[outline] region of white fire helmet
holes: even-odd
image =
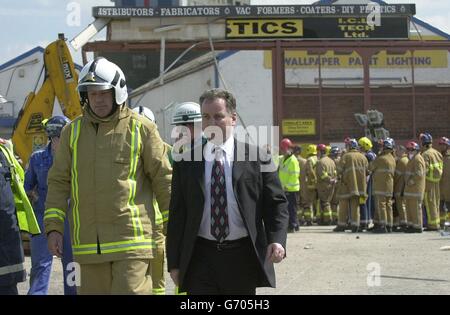
[[[179,105],[176,110],[173,116],[172,123],[172,125],[180,125],[192,123],[201,122],[202,120],[201,108],[200,105],[194,102],[184,102]]]
[[[128,96],[125,77],[121,69],[115,64],[102,57],[98,57],[86,64],[80,72],[78,84],[77,88],[79,92],[82,102],[87,102],[87,90],[104,90],[113,89],[114,91],[115,100],[116,104],[121,105],[127,100]]]

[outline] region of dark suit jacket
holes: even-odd
[[[252,242],[254,250],[259,262],[259,266],[254,266],[260,271],[256,287],[267,286],[275,287],[275,274],[273,264],[265,259],[268,243],[279,243],[286,249],[288,218],[287,201],[281,186],[277,172],[261,172],[261,167],[264,163],[258,153],[256,161],[249,161],[249,149],[256,149],[246,144],[235,141],[235,148],[232,175],[233,188],[240,212]],[[172,189],[166,245],[168,269],[179,269],[180,290],[185,290],[183,284],[199,230],[204,209],[204,170],[205,166],[204,161],[183,161],[175,162],[173,168]],[[238,161],[236,155],[238,146],[245,147],[245,161]]]

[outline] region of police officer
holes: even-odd
[[[11,143],[5,140],[0,138],[0,254],[0,295],[18,295],[17,283],[25,281],[26,277],[26,272],[24,264],[24,255],[20,231],[36,235],[40,233],[40,229],[33,212],[31,205],[23,187],[24,171],[14,156]]]
[[[33,202],[33,208],[40,227],[43,230],[45,203],[48,188],[47,183],[48,172],[53,163],[53,157],[59,145],[59,141],[62,129],[69,121],[65,116],[55,116],[51,118],[43,121],[44,128],[49,140],[47,147],[32,154],[30,158],[29,165],[26,171],[24,187],[28,195]],[[37,236],[32,237],[30,242],[31,248],[31,261],[32,265],[30,277],[30,288],[28,292],[29,295],[44,295],[48,294],[48,290],[53,258],[47,247],[47,240],[46,235],[42,234]],[[76,286],[68,284],[69,269],[67,271],[67,265],[73,261],[68,221],[66,218],[63,241],[64,243],[62,260],[64,280],[64,295],[76,295]]]

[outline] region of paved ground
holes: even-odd
[[[442,238],[437,232],[429,232],[421,234],[396,234],[376,235],[364,233],[357,234],[347,233],[333,233],[329,227],[303,227],[301,233],[288,234],[287,259],[276,266],[277,278],[277,289],[264,288],[258,289],[258,294],[283,295],[312,294],[450,294],[450,251],[440,251],[441,246],[450,245],[450,237]],[[61,262],[55,259],[51,280],[50,294],[63,294]],[[26,294],[29,284],[25,282],[19,285],[20,294]],[[173,294],[173,283],[168,279],[167,293]],[[30,261],[27,256],[27,271],[30,267]]]

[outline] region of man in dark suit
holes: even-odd
[[[205,92],[200,98],[202,114],[202,123],[205,135],[209,140],[206,144],[192,149],[187,159],[174,163],[171,200],[167,239],[167,255],[168,269],[175,284],[189,294],[256,294],[256,287],[267,286],[275,287],[275,274],[273,264],[281,261],[285,255],[288,220],[287,201],[276,173],[265,169],[268,162],[260,154],[252,155],[256,148],[237,141],[233,136],[233,130],[236,123],[236,101],[232,94],[224,90],[214,89]],[[199,148],[203,152],[200,159],[195,159],[196,152]]]

